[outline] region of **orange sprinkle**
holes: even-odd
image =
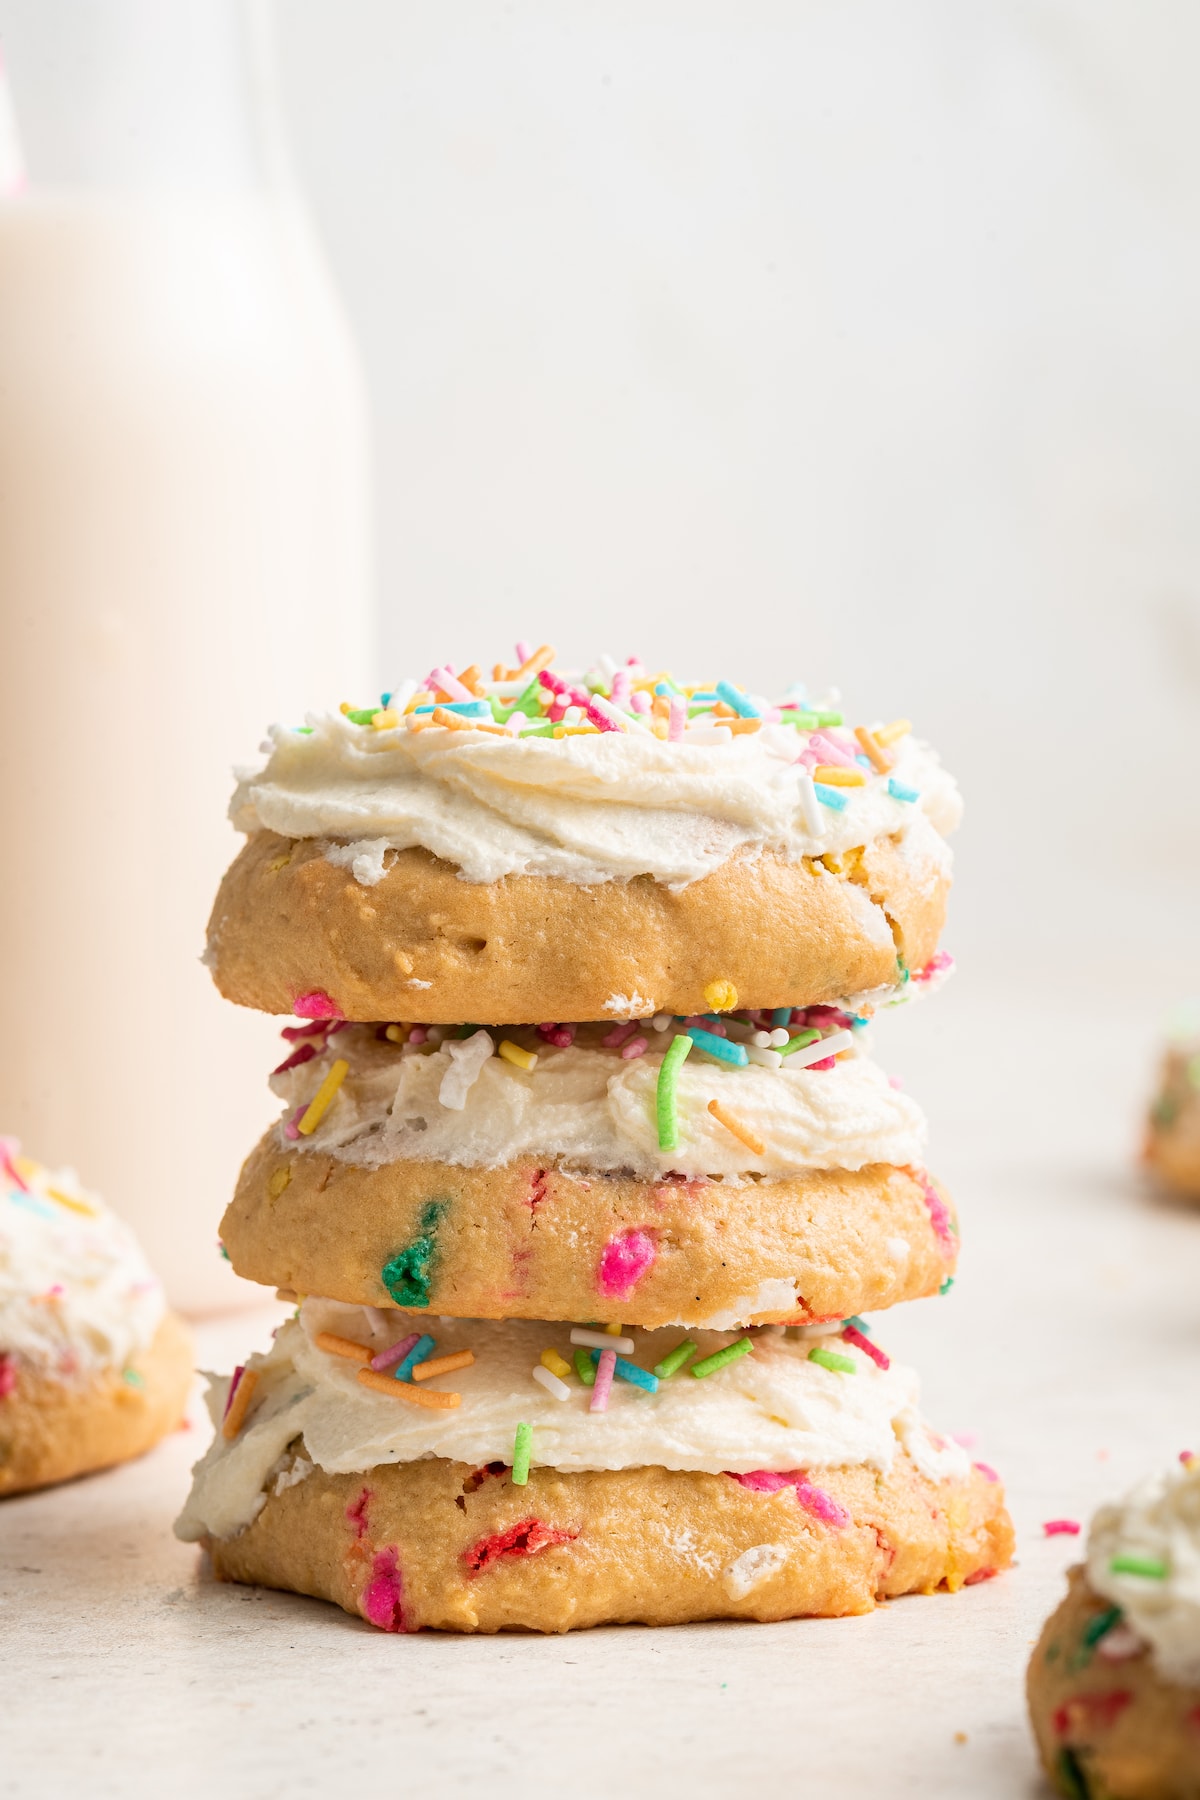
[[[719,700],[713,705],[712,710],[715,715],[723,719],[728,719],[740,717],[735,710],[723,700]]]
[[[890,771],[894,760],[881,746],[875,737],[865,726],[854,727],[856,739],[870,760],[877,773],[884,774]]]
[[[424,1390],[406,1382],[368,1368],[361,1368],[357,1374],[357,1380],[363,1385],[383,1394],[428,1409],[452,1409],[461,1405],[461,1394],[435,1390]]]
[[[482,680],[481,671],[478,665],[473,663],[457,677],[460,683],[477,698],[485,698]]]
[[[466,1349],[455,1353],[451,1353],[416,1364],[411,1371],[413,1381],[422,1381],[471,1366],[475,1360],[473,1351]]]
[[[433,724],[455,729],[471,729],[475,722],[448,710],[439,704],[431,715]]]
[[[911,723],[906,719],[898,719],[878,730],[875,734],[876,741],[881,745],[886,746],[895,742],[911,731]]]
[[[331,1354],[364,1364],[371,1360],[371,1352],[366,1346],[333,1333],[324,1331],[316,1334],[314,1341],[317,1347]]]
[[[836,765],[819,765],[812,770],[813,780],[829,786],[850,786],[865,785],[866,779],[865,773],[859,768],[853,769]]]
[[[236,1438],[244,1421],[259,1380],[258,1372],[247,1368],[243,1372],[222,1424],[222,1436],[229,1441]]]
[[[555,651],[552,646],[543,644],[513,673],[512,679],[533,676],[554,663]]]
[[[765,1152],[765,1144],[754,1133],[728,1113],[718,1100],[714,1099],[708,1102],[708,1111],[721,1125],[755,1154],[762,1156]]]
[[[728,718],[722,718],[722,724],[728,727],[735,735],[755,732],[761,729],[763,722],[760,717],[745,718],[736,715]]]

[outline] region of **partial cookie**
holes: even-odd
[[[174,1314],[164,1316],[147,1348],[133,1350],[123,1366],[88,1370],[71,1377],[57,1376],[18,1357],[6,1356],[0,1367],[6,1390],[0,1395],[0,1495],[10,1495],[62,1481],[140,1456],[181,1425],[192,1378],[193,1358],[190,1334]]]
[[[0,1139],[0,1495],[46,1485],[141,1454],[180,1423],[191,1381],[191,1345],[184,1326],[166,1310],[166,1299],[132,1232],[67,1170],[52,1172],[20,1154],[14,1139]]]
[[[550,875],[509,875],[488,883],[465,881],[454,866],[417,847],[387,852],[381,879],[367,887],[327,857],[327,841],[286,839],[263,829],[250,838],[221,883],[210,920],[207,959],[220,993],[239,1004],[284,1015],[316,1002],[349,1019],[504,1022],[703,1013],[714,981],[730,982],[746,1007],[822,1004],[865,990],[888,987],[929,963],[938,948],[950,883],[948,852],[931,827],[906,839],[883,838],[822,860],[738,855],[687,886],[672,888],[647,875],[585,884]]]
[[[537,1468],[520,1487],[504,1465],[480,1469],[442,1459],[374,1468],[363,1476],[314,1473],[272,1495],[252,1526],[234,1539],[209,1545],[217,1577],[288,1589],[332,1601],[385,1630],[562,1631],[609,1623],[675,1624],[715,1618],[772,1619],[864,1613],[885,1597],[961,1587],[994,1575],[1011,1561],[1012,1537],[1001,1489],[974,1471],[963,1481],[929,1482],[902,1455],[885,1478],[863,1469],[820,1470],[809,1480],[798,1471],[776,1480],[650,1468],[570,1474]]]
[[[1149,1113],[1144,1146],[1145,1162],[1164,1185],[1183,1197],[1200,1201],[1200,1035],[1193,1031],[1179,1034],[1169,1045],[1163,1058],[1159,1091]]]
[[[220,1230],[234,1269],[248,1279],[353,1302],[474,1318],[595,1319],[654,1327],[672,1324],[729,1328],[739,1324],[839,1318],[938,1292],[955,1270],[957,1239],[946,1195],[924,1172],[881,1165],[850,1171],[810,1170],[786,1179],[644,1181],[604,1173],[587,1176],[526,1159],[494,1169],[404,1160],[362,1169],[328,1154],[282,1146],[272,1130],[248,1158]]]

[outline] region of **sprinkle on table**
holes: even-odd
[[[654,1373],[660,1380],[669,1378],[677,1372],[695,1352],[697,1347],[693,1340],[685,1338],[654,1367]]]
[[[418,1382],[430,1379],[472,1366],[475,1361],[474,1352],[468,1348],[435,1358],[431,1358],[417,1363],[412,1369],[412,1380]]]
[[[697,1378],[704,1378],[718,1371],[752,1351],[753,1347],[752,1339],[746,1336],[691,1365],[688,1373]]]
[[[764,1156],[766,1149],[764,1142],[744,1124],[739,1121],[724,1108],[718,1100],[713,1099],[708,1102],[707,1110],[716,1121],[757,1156]]]
[[[519,1422],[516,1428],[511,1475],[514,1485],[526,1485],[529,1477],[532,1440],[532,1426],[526,1422]]]
[[[808,1360],[816,1363],[831,1372],[853,1374],[857,1372],[857,1366],[853,1359],[817,1345],[808,1352]]]
[[[1051,1537],[1063,1535],[1072,1536],[1078,1536],[1082,1528],[1079,1521],[1063,1518],[1045,1521],[1043,1525],[1043,1532],[1046,1537]]]
[[[349,1063],[339,1058],[333,1063],[313,1098],[299,1120],[297,1128],[301,1135],[311,1135],[316,1129],[338,1092],[349,1069]]]
[[[677,1087],[680,1068],[693,1047],[693,1038],[684,1032],[676,1035],[663,1058],[659,1071],[656,1093],[656,1117],[659,1146],[662,1150],[673,1151],[679,1148],[679,1126],[677,1106]]]
[[[530,1072],[536,1067],[538,1059],[537,1054],[524,1049],[507,1038],[499,1043],[497,1054],[504,1060],[526,1072]]]
[[[357,1371],[357,1379],[359,1383],[375,1392],[428,1409],[453,1409],[461,1404],[461,1394],[419,1387],[407,1381],[398,1381],[392,1376],[378,1373],[370,1368],[362,1368]]]
[[[330,1354],[365,1365],[372,1363],[371,1351],[360,1343],[331,1332],[323,1331],[317,1333],[313,1340],[316,1347]]]
[[[259,1373],[251,1369],[243,1369],[230,1398],[222,1425],[222,1435],[227,1440],[233,1440],[238,1436],[245,1419],[259,1381]]]

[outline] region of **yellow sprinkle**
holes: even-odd
[[[540,1358],[540,1364],[560,1379],[566,1380],[572,1372],[571,1365],[552,1347],[548,1347],[542,1351]]]
[[[279,871],[290,862],[292,855],[291,848],[287,852],[272,859],[268,866],[268,872],[275,873]]]
[[[277,1198],[285,1190],[291,1179],[291,1170],[289,1166],[284,1166],[276,1170],[269,1179],[269,1192],[272,1198]]]
[[[406,715],[411,714],[419,707],[432,704],[435,695],[427,691],[419,691],[410,698],[404,709]]]
[[[387,1025],[385,1032],[385,1037],[388,1041],[401,1045],[407,1042],[412,1030],[412,1026],[408,1024],[394,1024]]]
[[[812,770],[813,781],[832,786],[849,786],[866,785],[866,775],[862,769],[831,765],[819,765]]]
[[[708,1103],[708,1111],[721,1125],[755,1154],[760,1156],[765,1153],[765,1144],[751,1130],[727,1112],[718,1100],[714,1099]]]
[[[736,987],[729,980],[719,979],[712,982],[704,988],[704,999],[713,1011],[732,1011],[738,1007],[738,995]]]
[[[344,701],[340,704],[339,711],[343,716],[348,715],[352,709],[350,702]]]
[[[377,711],[372,717],[371,722],[374,729],[381,731],[394,728],[399,725],[401,716],[390,707]]]
[[[348,1062],[339,1058],[333,1064],[298,1124],[300,1134],[309,1135],[314,1132],[336,1095],[348,1071]]]
[[[510,1040],[505,1039],[500,1042],[497,1055],[510,1063],[526,1071],[532,1071],[536,1066],[538,1059],[537,1055],[521,1048]]]
[[[46,1190],[48,1196],[67,1209],[88,1217],[98,1217],[96,1209],[89,1204],[49,1186]]]
[[[17,1155],[13,1160],[13,1166],[21,1177],[30,1182],[35,1181],[42,1171],[41,1165],[34,1160],[22,1155]]]
[[[611,1336],[618,1337],[622,1335],[622,1324],[618,1322],[610,1322],[604,1326],[605,1333]]]
[[[888,725],[877,730],[874,735],[877,742],[882,745],[887,746],[900,739],[911,731],[911,722],[906,719],[897,719]]]

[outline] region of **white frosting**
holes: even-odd
[[[1186,1467],[1178,1465],[1143,1481],[1120,1503],[1101,1507],[1093,1519],[1088,1538],[1087,1577],[1092,1590],[1119,1606],[1138,1637],[1149,1644],[1164,1678],[1185,1685],[1200,1685],[1200,1462]],[[1164,1577],[1112,1570],[1114,1557],[1144,1558],[1165,1566]]]
[[[50,1172],[23,1158],[15,1158],[15,1168],[28,1191],[7,1171],[0,1167],[0,1356],[11,1355],[39,1369],[66,1377],[124,1365],[133,1354],[150,1343],[166,1309],[164,1295],[131,1230],[94,1196],[81,1188],[73,1170]]]
[[[607,1027],[583,1027],[572,1046],[556,1049],[527,1028],[505,1028],[430,1050],[398,1047],[377,1037],[374,1027],[360,1025],[332,1035],[324,1053],[271,1081],[291,1113],[313,1096],[334,1058],[348,1060],[350,1070],[317,1131],[299,1142],[364,1167],[411,1158],[474,1166],[501,1166],[523,1156],[554,1158],[586,1170],[625,1170],[651,1180],[671,1169],[690,1176],[782,1175],[810,1168],[858,1169],[873,1163],[923,1163],[927,1125],[919,1108],[866,1055],[850,1054],[828,1070],[774,1069],[752,1063],[742,1069],[717,1064],[693,1050],[678,1077],[679,1149],[659,1150],[654,1095],[668,1034],[642,1029],[652,1048],[631,1061],[600,1043]],[[537,1052],[537,1067],[529,1072],[471,1045],[508,1036]],[[761,1156],[750,1149],[707,1110],[713,1098],[765,1145]]]
[[[957,1445],[932,1436],[919,1414],[917,1375],[894,1364],[886,1371],[842,1341],[835,1348],[855,1363],[854,1374],[832,1372],[807,1359],[812,1346],[769,1331],[754,1335],[754,1351],[701,1381],[682,1370],[650,1393],[615,1380],[606,1413],[589,1412],[590,1392],[572,1375],[568,1401],[553,1400],[530,1376],[548,1342],[569,1353],[568,1329],[533,1322],[432,1321],[438,1355],[469,1346],[476,1354],[475,1365],[437,1380],[436,1386],[463,1396],[455,1410],[426,1411],[359,1385],[356,1364],[317,1350],[309,1337],[324,1329],[370,1343],[363,1309],[309,1299],[299,1320],[283,1327],[270,1354],[250,1359],[261,1378],[246,1424],[232,1444],[219,1435],[195,1469],[193,1489],[175,1531],[186,1540],[232,1536],[256,1517],[283,1452],[302,1433],[306,1458],[328,1473],[365,1471],[382,1464],[442,1456],[474,1466],[510,1460],[518,1422],[532,1425],[532,1462],[566,1471],[660,1466],[670,1469],[738,1472],[860,1466],[888,1472],[900,1446],[932,1481],[966,1476],[969,1460]],[[679,1342],[679,1332],[632,1330],[635,1362],[648,1370]],[[736,1340],[729,1335],[693,1331],[701,1356]],[[210,1403],[215,1421],[224,1403],[225,1382],[214,1380]]]
[[[671,886],[687,885],[741,852],[775,851],[790,860],[845,850],[894,835],[933,880],[947,861],[943,839],[958,823],[962,807],[956,786],[927,745],[907,735],[895,748],[894,778],[921,797],[914,803],[892,797],[887,780],[870,774],[865,786],[844,788],[845,809],[818,806],[819,831],[809,830],[801,800],[802,770],[797,761],[808,736],[787,725],[770,725],[724,742],[665,742],[643,730],[549,739],[440,728],[376,730],[353,724],[339,713],[313,713],[307,731],[271,726],[269,754],[261,767],[241,772],[229,816],[247,834],[263,826],[287,837],[345,840],[328,853],[368,886],[383,876],[387,848],[421,847],[456,865],[470,882],[491,882],[518,873],[558,876],[583,884],[648,874]]]

